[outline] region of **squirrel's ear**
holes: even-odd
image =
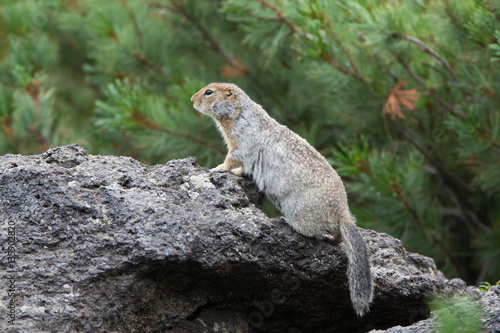
[[[231,97],[233,94],[233,90],[232,89],[228,89],[227,92],[226,96],[229,97]]]

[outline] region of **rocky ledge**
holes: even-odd
[[[369,245],[375,285],[375,300],[368,315],[359,320],[351,307],[346,280],[346,257],[342,244],[334,245],[325,240],[310,239],[297,234],[280,218],[269,219],[259,208],[260,195],[250,180],[227,173],[215,173],[198,166],[194,158],[170,161],[164,165],[146,166],[129,157],[91,156],[77,144],[48,150],[45,154],[29,156],[9,155],[0,157],[0,204],[2,253],[0,258],[3,279],[0,289],[2,331],[17,332],[365,332],[374,329],[396,332],[422,332],[432,325],[427,304],[428,297],[437,294],[466,294],[485,306],[484,328],[492,333],[498,325],[499,288],[494,288],[485,294],[457,279],[448,280],[437,269],[432,259],[405,250],[400,241],[388,235],[370,230],[361,230]]]

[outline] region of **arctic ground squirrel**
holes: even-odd
[[[298,135],[269,116],[260,105],[252,101],[246,93],[236,85],[228,83],[211,83],[194,94],[191,99],[196,110],[213,118],[227,145],[228,153],[224,162],[212,170],[219,171],[230,171],[238,175],[246,174],[253,178],[258,187],[283,214],[287,223],[297,232],[308,237],[321,237],[329,234],[336,242],[344,241],[348,260],[348,268],[347,273],[352,304],[357,315],[361,317],[367,313],[373,297],[373,286],[366,242],[355,225],[355,220],[349,211],[345,189],[340,177],[323,156],[314,148]]]

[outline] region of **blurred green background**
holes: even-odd
[[[225,147],[211,120],[196,113],[190,104],[190,96],[211,81],[235,82],[275,118],[305,138],[327,157],[345,181],[352,210],[361,226],[400,237],[408,250],[431,256],[448,277],[460,277],[472,284],[500,279],[500,60],[500,5],[498,1],[451,0],[329,0],[192,1],[188,0],[70,0],[64,1],[4,0],[0,5],[0,153],[34,154],[59,145],[78,143],[93,154],[129,155],[146,164],[164,163],[171,159],[196,156],[200,165],[212,167],[224,160]]]

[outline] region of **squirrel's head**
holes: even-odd
[[[191,100],[195,109],[204,114],[208,115],[217,120],[221,120],[225,118],[232,119],[236,118],[240,110],[240,101],[246,97],[244,92],[239,87],[234,84],[226,83],[211,83],[200,90],[191,97]]]

